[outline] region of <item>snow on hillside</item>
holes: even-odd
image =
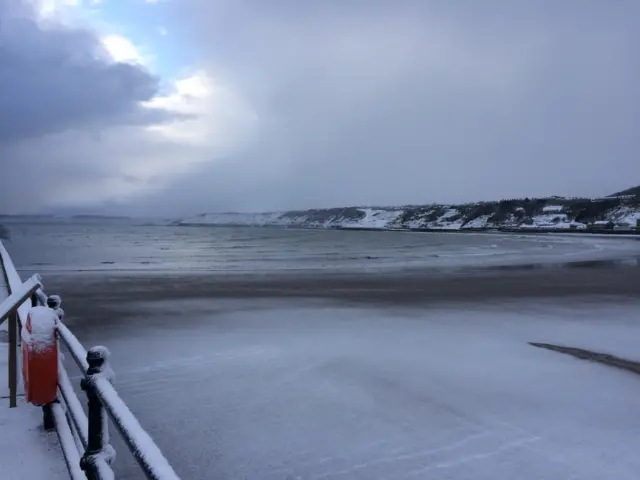
[[[449,208],[441,215],[440,215],[436,221],[429,225],[430,228],[440,229],[455,230],[459,230],[463,225],[464,221],[461,217],[461,212],[456,208]]]
[[[548,205],[543,208],[543,212],[546,213],[558,213],[562,211],[563,207],[558,205]]]
[[[559,206],[557,198],[547,205],[543,201],[520,200],[459,205],[434,205],[419,207],[392,207],[388,208],[354,207],[261,213],[212,213],[195,216],[175,223],[182,225],[257,226],[268,226],[312,228],[421,229],[444,230],[478,229],[503,227],[537,229],[586,229],[588,223],[599,221],[612,222],[620,228],[634,228],[640,218],[640,207],[637,203],[607,204],[588,200]]]
[[[465,224],[464,228],[485,228],[490,217],[490,215],[483,215],[481,216],[476,218],[470,221]]]
[[[615,223],[619,225],[627,225],[635,227],[637,223],[640,219],[640,211],[634,209],[627,206],[620,206],[612,211],[609,216],[611,220]]]
[[[532,217],[532,224],[528,225],[522,225],[523,228],[541,228],[550,229],[548,228],[566,229],[570,228],[585,229],[586,225],[582,223],[571,221],[566,214],[554,214],[544,213],[546,214],[536,215]]]
[[[369,228],[380,229],[391,228],[392,224],[396,221],[403,211],[399,209],[388,209],[359,208],[357,209],[348,209],[333,211],[327,210],[325,215],[320,211],[295,212],[247,213],[226,213],[204,214],[181,221],[181,225],[209,225],[266,226],[332,228]]]
[[[209,225],[219,225],[256,226],[281,225],[286,225],[278,221],[282,213],[279,213],[213,213],[203,214],[183,220],[179,223],[186,225],[192,224]]]
[[[374,229],[407,228],[428,228],[448,230],[455,230],[463,228],[482,228],[486,226],[489,215],[485,215],[470,221],[465,224],[465,220],[460,211],[452,207],[446,210],[433,221],[429,222],[422,220],[403,223],[400,218],[406,211],[400,208],[392,209],[358,208],[348,212],[340,211],[336,213],[327,210],[327,215],[321,215],[318,211],[300,212],[278,212],[251,214],[247,213],[227,213],[203,214],[180,221],[180,225],[259,226],[266,226],[357,229],[361,228]]]
[[[402,210],[380,210],[368,208],[358,209],[365,214],[363,218],[359,220],[342,222],[340,226],[344,228],[370,228],[383,229],[390,228],[402,213]]]

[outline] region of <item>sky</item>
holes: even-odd
[[[635,0],[521,0],[414,0],[0,0],[0,213],[76,212],[139,215],[185,216],[202,212],[278,210],[351,205],[388,205],[461,202],[544,195],[599,196],[640,184],[640,30],[640,3]]]

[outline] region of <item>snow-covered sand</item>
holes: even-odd
[[[42,410],[24,402],[22,385],[20,385],[17,408],[9,409],[8,372],[7,364],[8,344],[4,342],[3,333],[0,333],[0,477],[4,480],[38,479],[65,480],[69,477],[55,432],[45,432],[42,427]]]
[[[636,346],[640,333],[640,303],[592,298],[565,306],[543,301],[411,309],[337,307],[323,301],[295,305],[290,302],[222,301],[156,302],[129,306],[130,326],[124,331],[99,329],[99,337],[110,346],[118,390],[183,478],[314,479],[514,479],[636,479],[640,464],[636,451],[640,441],[638,402],[640,378],[633,374],[530,346],[526,342],[539,341],[588,348],[640,359]],[[116,467],[122,473],[136,470],[131,460],[119,454]],[[92,344],[92,331],[85,331],[85,343]]]

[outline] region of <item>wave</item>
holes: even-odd
[[[11,233],[7,226],[0,224],[0,240],[11,240]]]

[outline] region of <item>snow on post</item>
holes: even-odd
[[[88,478],[99,478],[99,470],[111,464],[115,457],[115,451],[109,444],[108,417],[103,404],[96,390],[96,382],[100,379],[108,380],[109,371],[108,362],[109,350],[105,347],[100,346],[89,349],[86,360],[89,366],[85,377],[81,382],[82,389],[86,392],[88,399],[88,438],[87,447],[81,461],[81,468],[86,472]]]
[[[86,359],[87,353],[83,346],[68,328],[62,323],[58,323],[57,327],[58,335],[69,351],[74,360],[83,373],[87,372],[89,365]]]
[[[64,311],[61,307],[62,301],[61,297],[58,295],[51,295],[46,298],[46,305],[50,308],[55,312],[57,316],[60,321],[64,321]]]
[[[0,304],[0,319],[3,319],[17,309],[23,326],[25,322],[29,307],[27,301],[35,291],[42,287],[38,276],[35,275],[23,283],[19,283],[15,287],[10,286],[11,295],[5,299]],[[25,306],[27,310],[24,311]]]
[[[76,433],[83,450],[86,448],[88,441],[88,419],[78,398],[74,390],[73,386],[65,369],[60,361],[58,369],[58,386],[66,405],[68,413],[74,428],[72,431]]]
[[[34,307],[29,310],[27,323],[21,334],[23,341],[28,344],[30,350],[36,353],[41,353],[53,349],[56,345],[56,333],[57,317],[53,310],[47,307]]]

